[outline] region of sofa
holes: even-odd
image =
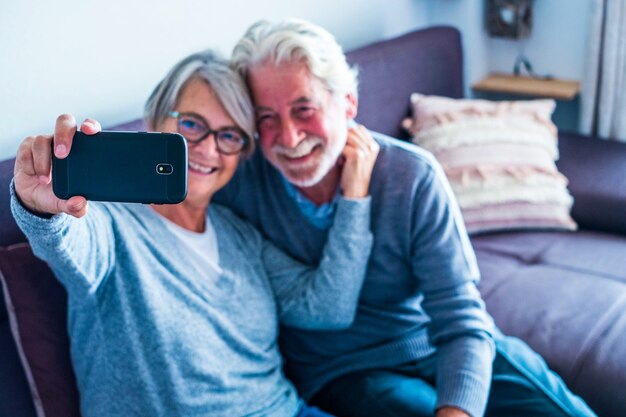
[[[476,235],[471,238],[482,275],[479,289],[495,322],[504,333],[521,338],[543,356],[551,368],[562,376],[572,390],[583,397],[600,416],[626,416],[626,283],[626,144],[573,134],[559,132],[559,169],[569,180],[569,189],[574,198],[572,215],[579,228],[576,232],[537,230],[514,231],[510,230]],[[393,39],[380,41],[349,52],[348,59],[360,69],[359,110],[357,120],[373,130],[407,140],[409,135],[401,128],[402,120],[410,114],[409,95],[414,92],[457,98],[463,97],[463,57],[460,32],[450,27],[434,27],[415,31]],[[0,297],[0,416],[36,416],[36,411],[10,325],[4,297]],[[13,220],[9,207],[9,185],[12,175],[14,159],[0,161],[0,217],[0,247],[24,246],[25,239]],[[45,291],[50,303],[64,304],[63,292]],[[115,129],[142,129],[142,121],[132,121]],[[27,253],[13,260],[20,263],[38,262]]]

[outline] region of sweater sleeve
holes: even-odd
[[[351,325],[355,317],[358,300],[373,243],[373,238],[370,228],[370,197],[354,200],[340,198],[333,225],[330,230],[321,261],[317,269],[302,264],[291,258],[268,241],[263,242],[263,261],[278,303],[280,321],[285,325],[305,329],[329,330],[346,328]]]
[[[438,394],[436,407],[452,406],[462,409],[474,417],[483,415],[488,398],[495,347],[492,336],[493,324],[476,286],[479,276],[476,260],[463,224],[459,209],[442,170],[434,159],[430,161],[429,172],[413,185],[411,239],[411,258],[412,268],[424,297],[422,306],[431,319],[428,330],[431,342],[437,348],[438,356],[436,385]]]
[[[10,190],[11,196],[11,209],[16,222],[26,236],[36,256],[47,262],[57,277],[68,291],[74,294],[87,294],[95,291],[110,271],[115,263],[113,233],[109,218],[102,209],[93,203],[89,204],[89,211],[87,215],[80,219],[64,214],[58,214],[48,218],[37,215],[26,209],[17,197],[13,182],[11,182]]]

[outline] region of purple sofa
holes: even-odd
[[[544,357],[551,367],[564,378],[573,391],[581,395],[600,416],[626,416],[626,294],[626,144],[577,135],[561,133],[559,145],[561,156],[558,167],[570,180],[570,190],[575,199],[572,215],[581,227],[578,232],[511,232],[483,235],[472,238],[482,273],[480,288],[490,312],[503,332],[522,338]],[[446,27],[434,27],[377,43],[349,52],[349,60],[360,67],[360,102],[358,120],[373,130],[407,139],[400,126],[401,120],[409,114],[409,95],[414,92],[460,98],[463,94],[463,62],[459,31]],[[0,416],[34,416],[35,412],[8,323],[4,305],[0,296]],[[12,176],[13,160],[0,161],[0,207],[0,247],[25,241],[11,217],[8,200],[8,186]],[[130,129],[142,127],[139,120],[123,126]]]

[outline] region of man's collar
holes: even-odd
[[[307,218],[311,224],[320,229],[327,229],[332,225],[335,209],[340,196],[340,187],[337,188],[331,201],[318,206],[301,193],[299,189],[291,183],[281,174],[280,175],[281,179],[289,196],[293,199],[303,215]]]

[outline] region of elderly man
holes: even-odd
[[[594,416],[582,400],[569,392],[560,378],[548,370],[543,360],[521,341],[501,335],[486,312],[476,285],[480,274],[461,217],[442,170],[432,156],[412,145],[375,134],[380,150],[370,184],[372,229],[375,241],[354,324],[344,331],[309,331],[282,327],[281,348],[287,360],[287,371],[304,397],[337,416],[482,416]],[[261,152],[241,166],[235,178],[217,198],[257,226],[277,245],[297,259],[312,264],[318,263],[341,191],[342,163],[347,152],[359,152],[352,145],[371,135],[365,127],[354,124],[358,104],[356,75],[333,36],[318,26],[299,20],[288,20],[274,25],[264,21],[253,25],[235,47],[231,64],[246,78],[253,97]]]

